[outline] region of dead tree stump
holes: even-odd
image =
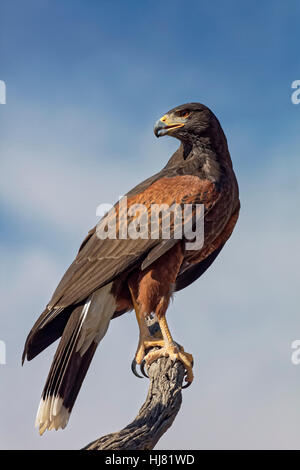
[[[148,372],[150,381],[149,388],[146,400],[135,419],[123,429],[121,431],[109,434],[101,437],[84,447],[85,450],[152,450],[162,436],[172,424],[180,408],[182,400],[182,385],[185,373],[184,367],[180,361],[173,362],[168,358],[160,358],[148,367]]]

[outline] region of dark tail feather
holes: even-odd
[[[59,309],[51,311],[47,309],[43,312],[31,330],[26,340],[22,357],[22,365],[24,362],[26,357],[29,362],[31,360],[55,341],[62,336],[65,327],[74,308],[74,306],[70,306],[63,309]]]
[[[41,400],[36,419],[36,426],[38,426],[41,435],[47,429],[55,429],[64,428],[67,424],[72,409],[88,369],[97,347],[100,341],[106,333],[109,323],[115,311],[115,302],[113,297],[110,293],[111,286],[108,285],[93,293],[89,299],[87,299],[84,305],[77,306],[73,311],[67,322],[53,360],[49,374],[43,391]]]
[[[43,392],[36,420],[36,424],[39,428],[40,435],[47,429],[57,429],[65,427],[85,376],[98,344],[93,341],[85,353],[81,356],[80,352],[76,351],[76,346],[80,337],[83,306],[76,308],[67,323],[57,350],[54,357]]]

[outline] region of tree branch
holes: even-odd
[[[182,400],[181,388],[185,372],[184,367],[180,361],[173,362],[168,358],[163,357],[152,363],[148,370],[150,382],[149,388],[146,400],[133,422],[120,431],[103,436],[84,447],[85,450],[152,450],[161,437],[172,424],[180,408]]]

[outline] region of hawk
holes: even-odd
[[[46,430],[57,429],[65,427],[91,361],[99,343],[104,336],[112,319],[135,309],[139,330],[139,339],[136,354],[131,367],[137,375],[136,364],[140,365],[144,374],[144,364],[148,365],[161,356],[166,356],[183,363],[186,373],[184,386],[188,386],[193,380],[193,357],[174,341],[166,320],[166,313],[172,294],[185,288],[199,278],[215,260],[230,236],[237,221],[240,207],[237,182],[233,169],[226,138],[218,120],[209,108],[199,103],[190,103],[174,107],[156,122],[154,132],[157,137],[167,135],[179,139],[180,145],[163,169],[128,192],[126,211],[117,203],[89,233],[83,241],[76,257],[62,278],[51,299],[29,333],[25,345],[22,360],[31,360],[61,336],[42,395],[36,420],[41,435]],[[140,217],[130,209],[136,207],[145,207],[144,215],[150,215],[152,205],[165,205],[169,207],[175,204],[180,208],[187,204],[192,208],[189,220],[194,228],[197,221],[197,206],[201,205],[204,230],[203,242],[195,249],[187,249],[188,239],[184,230],[181,238],[175,236],[176,229],[186,229],[186,219],[169,217],[170,238],[162,236],[162,227],[165,217],[160,214],[157,220],[154,236],[121,237],[125,223],[134,223]],[[99,229],[112,220],[116,216],[116,236],[99,236]],[[149,235],[149,217],[146,224],[140,223]],[[158,327],[156,331],[149,326],[154,318]]]

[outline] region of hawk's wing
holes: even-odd
[[[63,307],[79,302],[84,299],[95,290],[114,279],[121,274],[133,268],[143,261],[153,249],[154,255],[151,263],[179,241],[172,239],[172,235],[176,228],[172,220],[171,221],[171,240],[154,239],[149,237],[134,239],[113,239],[109,238],[99,239],[97,235],[97,230],[93,229],[83,242],[77,257],[66,272],[54,293],[48,308]],[[142,204],[146,207],[149,215],[153,204],[182,204],[187,203],[191,204],[204,203],[204,207],[208,210],[212,208],[219,196],[218,192],[214,190],[214,185],[206,180],[202,180],[195,176],[183,175],[184,176],[165,177],[158,180],[136,195],[128,198],[128,208],[136,204]],[[119,219],[122,219],[122,214],[119,210],[120,216],[117,220],[116,233],[120,228]],[[111,217],[111,212],[100,222],[103,224],[107,223],[107,218]],[[133,221],[133,217],[126,214],[128,225]],[[162,218],[159,221],[161,229]],[[148,260],[147,265],[151,264]]]

